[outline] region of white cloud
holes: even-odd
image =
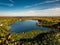
[[[6,3],[0,2],[0,5],[3,5],[11,7],[14,6],[13,2],[15,1],[12,0],[8,0],[12,3]]]
[[[54,0],[50,1],[52,0],[47,0],[47,1],[36,3],[29,6],[30,5],[28,5],[23,8],[28,8],[32,7],[43,4],[49,3],[53,3],[59,1],[60,1],[60,0]]]
[[[11,4],[7,3],[0,3],[0,5],[3,5],[11,7],[15,5],[13,4],[9,3]]]
[[[14,6],[14,4],[8,4],[9,8],[10,7]]]
[[[15,1],[12,0],[8,0],[12,3]]]
[[[51,9],[39,10],[29,10],[21,12],[10,12],[0,13],[0,17],[1,15],[4,16],[60,16],[60,8],[51,8]]]

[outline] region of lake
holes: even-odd
[[[50,29],[45,27],[39,26],[37,26],[36,23],[38,23],[38,20],[26,20],[24,21],[16,22],[10,25],[11,27],[12,28],[8,31],[13,33],[14,32],[18,33],[25,32],[33,30],[46,30]]]

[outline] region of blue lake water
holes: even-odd
[[[45,30],[50,29],[45,27],[39,26],[38,26],[35,24],[39,21],[33,20],[24,20],[26,21],[16,22],[10,25],[11,26],[11,30],[10,28],[9,32],[14,32],[18,33],[25,32],[33,30]]]

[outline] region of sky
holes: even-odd
[[[0,0],[0,16],[60,16],[60,0]]]

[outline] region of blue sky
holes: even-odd
[[[37,16],[42,15],[49,15],[49,14],[52,15],[57,15],[57,14],[60,15],[60,13],[58,13],[60,10],[60,0],[0,0],[0,15],[6,16],[5,15],[9,16],[11,14],[12,15],[16,16],[15,15],[21,16],[25,16],[25,15],[30,16],[34,15],[32,16],[36,16],[39,15]],[[54,14],[55,12],[56,14]],[[23,13],[24,13],[24,14],[23,15]],[[45,14],[43,14],[43,13],[44,13]],[[52,14],[50,14],[50,13],[51,13]],[[29,14],[31,15],[28,15]],[[9,13],[10,13],[10,14],[9,14]]]

